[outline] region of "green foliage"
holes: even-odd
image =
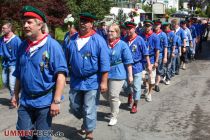
[[[76,21],[78,21],[79,13],[84,12],[89,12],[96,15],[96,16],[99,20],[103,19],[105,15],[109,14],[110,9],[113,4],[113,2],[111,2],[108,0],[79,0],[81,1],[73,0],[67,0],[67,5],[70,9],[71,13],[76,19]]]
[[[209,4],[206,11],[206,15],[210,18],[210,4]]]
[[[122,9],[120,9],[118,13],[117,19],[116,17],[118,23],[120,24],[118,25],[121,25],[125,22],[127,17],[125,13],[124,13]]]
[[[170,16],[170,15],[175,13],[176,12],[176,8],[169,8],[171,9],[168,8],[165,10],[166,14]]]
[[[152,12],[152,7],[148,5],[142,5],[142,9],[146,12]]]

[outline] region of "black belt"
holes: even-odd
[[[41,92],[37,94],[28,94],[29,97],[35,99],[43,96],[53,92],[55,89],[54,85],[53,87],[48,90]]]
[[[116,62],[111,64],[111,66],[114,66],[122,63],[122,61],[118,61]]]

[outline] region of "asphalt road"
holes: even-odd
[[[170,85],[161,85],[161,91],[158,93],[154,93],[152,97],[153,101],[149,103],[142,99],[139,104],[139,111],[135,114],[130,114],[126,104],[127,99],[123,93],[120,98],[122,102],[117,126],[108,127],[108,119],[105,117],[109,111],[108,103],[101,98],[100,106],[98,108],[98,116],[97,127],[94,134],[96,140],[210,140],[210,66],[210,41],[204,44],[203,51],[198,60],[194,61],[187,66],[187,70],[180,70],[180,75],[173,78]],[[84,138],[76,133],[76,130],[80,128],[81,124],[81,120],[77,120],[73,115],[69,113],[68,88],[67,86],[64,93],[65,99],[61,106],[61,114],[53,119],[53,128],[54,132],[61,132],[65,135],[61,137],[53,137],[53,139],[60,140],[64,139],[77,140],[81,140]],[[17,137],[8,137],[4,136],[5,130],[15,130],[15,127],[17,119],[17,114],[16,109],[8,110],[9,95],[7,89],[0,90],[0,140],[17,140]]]

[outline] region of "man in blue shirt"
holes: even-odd
[[[198,39],[198,35],[195,27],[192,23],[192,22],[191,18],[189,21],[188,19],[188,22],[187,26],[189,29],[191,33],[192,37],[192,47],[190,48],[191,60],[194,60],[196,45],[196,43]]]
[[[164,66],[166,65],[167,61],[167,53],[168,41],[168,37],[167,39],[166,33],[161,30],[161,23],[163,23],[159,20],[155,20],[154,23],[154,32],[156,33],[160,40],[160,45],[159,56],[158,65],[156,77],[155,87],[155,91],[159,92],[160,91],[159,84],[162,77],[163,79],[163,77],[165,73]]]
[[[21,43],[21,42],[20,38],[13,33],[12,29],[12,25],[10,22],[6,21],[3,23],[2,30],[3,35],[0,39],[0,54],[2,57],[2,80],[5,86],[9,88],[11,98],[10,99],[11,101],[14,91],[15,81],[15,77],[12,75],[15,70],[16,60],[16,58],[17,52]],[[10,109],[14,108],[14,106],[10,105]]]
[[[97,105],[99,93],[98,91],[100,88],[101,94],[107,91],[108,72],[110,69],[110,61],[109,52],[107,44],[103,38],[93,30],[93,23],[96,18],[95,16],[89,13],[85,12],[80,14],[79,32],[71,38],[69,46],[67,47],[67,51],[69,55],[67,59],[68,64],[70,67],[70,90],[69,94],[70,98],[70,104],[71,112],[79,119],[83,118],[83,123],[79,132],[82,134],[86,134],[86,138],[93,139],[93,131],[96,127],[97,115]]]
[[[156,69],[158,66],[159,55],[160,45],[160,40],[158,36],[152,31],[152,26],[154,23],[150,20],[145,20],[144,23],[144,27],[143,31],[140,35],[144,40],[146,45],[149,49],[149,53],[150,63],[147,62],[145,58],[143,62],[144,67],[144,71],[142,72],[143,78],[143,82],[144,80],[146,84],[146,88],[145,93],[146,91],[145,97],[146,101],[151,102],[152,100],[152,95],[151,97],[152,91],[153,87],[154,89],[156,73]],[[146,66],[148,67],[145,67]]]
[[[186,63],[188,63],[190,51],[190,48],[192,48],[192,38],[190,30],[187,28],[186,21],[181,21],[180,24],[182,29],[183,29],[186,39],[186,50],[187,51],[183,52],[182,51],[181,62],[182,60],[181,67],[184,71],[186,68]]]
[[[182,48],[182,52],[180,53],[185,53],[186,51],[186,36],[183,29],[179,26],[179,23],[177,19],[173,19],[171,22],[172,27],[175,33],[175,35],[177,35],[179,39],[180,41],[181,39]],[[177,69],[175,74],[178,75],[179,75],[179,68]],[[179,63],[178,65],[180,65]]]
[[[134,101],[130,112],[132,113],[136,113],[137,111],[137,106],[141,96],[141,84],[140,84],[142,80],[143,62],[144,59],[148,63],[148,67],[150,67],[149,50],[149,49],[146,45],[142,37],[138,36],[135,31],[136,31],[136,24],[133,22],[125,22],[126,29],[127,33],[127,38],[126,36],[125,41],[129,47],[131,52],[134,63],[132,65],[133,74],[134,80],[133,85],[128,85],[127,90],[129,94],[128,97],[128,105],[130,106],[132,103],[132,96]],[[132,93],[133,90],[133,95]]]
[[[12,99],[12,102],[14,106],[18,107],[18,111],[17,130],[21,130],[30,131],[34,130],[39,131],[45,130],[48,134],[44,133],[36,137],[39,140],[51,140],[51,133],[52,117],[57,116],[60,112],[60,106],[62,94],[65,84],[65,78],[68,72],[65,57],[61,47],[58,42],[49,36],[46,21],[46,17],[43,12],[31,6],[25,6],[22,10],[23,15],[24,31],[27,38],[21,45],[17,55],[17,60],[15,72],[13,73],[16,78],[15,88],[14,95]],[[37,135],[33,135],[20,137],[22,139],[33,139]],[[22,93],[19,100],[19,95],[20,91]]]
[[[100,23],[100,27],[98,28],[96,32],[103,37],[106,42],[107,40],[107,27],[105,22],[104,21]]]
[[[170,30],[170,23],[166,22],[165,21],[162,25],[162,28],[165,33],[166,33],[168,41],[167,58],[167,62],[165,66],[165,70],[166,68],[164,76],[165,78],[165,84],[167,85],[171,84],[170,83],[172,72],[172,66],[171,68],[174,57],[175,59],[176,51],[176,38],[174,32]]]

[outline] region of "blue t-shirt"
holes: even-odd
[[[105,30],[103,29],[98,29],[96,32],[103,37],[106,42],[107,40],[107,34]]]
[[[191,33],[193,39],[197,37],[198,36],[194,25],[193,25],[189,27],[189,29]]]
[[[142,32],[141,36],[144,40],[146,45],[149,49],[149,53],[150,61],[151,64],[154,64],[156,57],[155,58],[156,54],[156,51],[159,50],[160,50],[160,40],[158,36],[154,33],[153,33],[147,38],[145,34],[143,33]],[[146,63],[146,59],[145,58],[144,63]]]
[[[166,32],[159,32],[161,33],[157,34],[160,40],[160,46],[159,59],[162,59],[164,55],[164,49],[168,47],[168,39],[165,33]]]
[[[70,87],[75,90],[82,90],[86,91],[91,90],[95,90],[99,88],[100,80],[100,73],[107,72],[110,70],[110,63],[109,50],[107,44],[103,38],[98,34],[97,33],[93,34],[85,45],[79,50],[78,51],[78,46],[76,41],[78,37],[78,33],[71,37],[70,43],[67,48],[68,50],[69,57],[67,58],[68,64],[70,67]]]
[[[149,55],[149,50],[148,45],[147,47],[142,37],[138,36],[137,36],[129,46],[129,44],[127,37],[125,40],[127,44],[128,44],[133,58],[134,63],[132,65],[133,74],[135,74],[141,72],[142,72],[143,68],[143,60],[144,60],[146,55]]]
[[[49,36],[48,36],[46,41],[47,42],[43,45],[39,47],[34,51],[30,53],[31,52],[27,51],[26,50],[28,46],[27,40],[22,43],[18,52],[17,58],[16,69],[14,73],[13,74],[16,78],[20,80],[21,84],[21,91],[20,104],[24,106],[34,107],[37,108],[41,108],[46,107],[51,105],[53,98],[53,90],[55,89],[56,83],[56,79],[57,73],[62,72],[66,75],[67,75],[68,71],[66,62],[64,54],[62,50],[62,48],[59,43]]]
[[[122,80],[127,78],[127,69],[126,65],[128,64],[132,64],[133,62],[132,55],[128,46],[124,41],[120,40],[113,48],[110,48],[110,61],[111,67],[109,73],[109,79],[115,79]]]
[[[174,46],[176,46],[176,43],[175,36],[174,32],[170,31],[171,32],[166,33],[168,40],[168,47],[167,51],[170,55],[171,54]]]
[[[186,36],[183,29],[180,27],[178,31],[175,32],[175,33],[179,38],[181,41],[182,46],[183,44],[184,39],[186,39]]]
[[[192,38],[190,30],[187,28],[182,30],[184,31],[186,38],[186,46],[190,47],[188,46],[190,46],[190,41],[192,41]],[[182,45],[183,45],[183,44],[182,43]]]
[[[3,67],[15,66],[16,64],[16,60],[17,52],[21,44],[21,41],[19,37],[15,35],[10,38],[12,39],[9,39],[9,40],[5,42],[3,41],[3,37],[0,38],[0,49],[1,47],[0,55],[3,57],[2,64]]]

